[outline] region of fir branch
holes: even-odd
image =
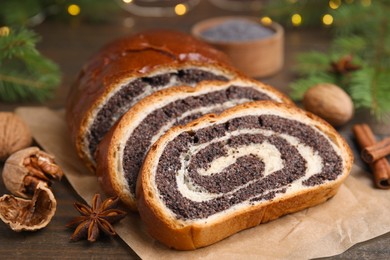
[[[374,72],[372,68],[363,68],[362,70],[356,71],[350,79],[349,84],[350,82],[349,89],[349,93],[353,101],[356,108],[369,108],[370,110],[373,101],[373,97],[372,95],[371,88],[373,73]]]
[[[378,108],[379,108],[378,114],[380,117],[385,113],[389,111],[390,111],[390,83],[389,85],[390,79],[390,69],[388,69],[383,71],[379,71],[377,75],[377,95],[376,99],[378,104]]]
[[[298,55],[297,55],[296,59],[297,61],[297,65],[295,69],[294,70],[298,73],[303,76],[305,75],[309,75],[318,73],[320,71],[325,71],[329,69],[329,65],[331,61],[329,55],[326,54],[322,52],[312,51],[310,52],[302,53]]]
[[[316,74],[311,74],[310,76],[303,78],[297,80],[289,85],[291,89],[290,97],[295,100],[301,100],[303,97],[305,92],[310,88],[317,84],[326,82],[327,83],[336,83],[336,77],[326,73],[318,73]]]
[[[357,57],[364,55],[367,47],[367,41],[363,38],[360,36],[354,35],[350,35],[352,36],[339,37],[334,39],[332,46],[332,52],[339,54],[337,55],[342,55],[346,53],[349,53],[355,56],[355,62]]]
[[[44,86],[42,83],[27,79],[20,78],[8,75],[4,75],[0,74],[0,81],[10,84],[20,85],[37,89],[37,90],[42,88]]]
[[[372,1],[370,5],[365,6],[360,3],[356,3],[348,5],[341,5],[338,9],[333,11],[332,14],[334,17],[334,30],[337,36],[356,35],[374,36],[377,35],[378,26],[383,18],[387,18],[390,8],[389,2],[387,1]]]
[[[42,56],[35,47],[38,37],[31,31],[25,29],[15,30],[11,29],[10,35],[0,37],[0,100],[13,102],[17,101],[34,100],[42,102],[46,99],[51,97],[53,92],[58,85],[60,80],[60,73],[58,67],[50,60]]]
[[[13,32],[11,32],[8,36],[4,36],[0,37],[0,63],[5,60],[15,58],[23,59],[23,56],[29,53],[37,54],[37,50],[35,48],[36,43],[39,41],[39,37],[33,32],[29,30],[24,29],[20,29]]]

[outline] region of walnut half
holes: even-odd
[[[42,182],[49,186],[50,186],[52,180],[60,180],[63,175],[61,168],[55,163],[53,156],[40,150],[38,147],[31,147],[19,151],[11,155],[7,160],[4,166],[3,173],[3,180],[6,187],[13,195],[25,198],[31,198],[33,195],[38,184]]]
[[[4,222],[9,225],[12,230],[17,231],[21,231],[25,230],[30,231],[38,230],[48,225],[55,213],[57,204],[54,195],[44,182],[39,182],[31,200],[16,197],[12,195],[3,195],[0,199],[0,219]]]

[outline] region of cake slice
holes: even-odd
[[[103,48],[85,64],[76,82],[72,87],[67,99],[67,121],[73,142],[79,155],[92,170],[95,166],[94,153],[99,142],[108,131],[122,115],[138,101],[156,91],[173,86],[182,85],[193,86],[202,81],[211,80],[227,81],[237,76],[237,71],[228,65],[229,61],[223,53],[196,39],[187,34],[179,32],[166,30],[152,30],[114,41]]]
[[[258,100],[271,100],[277,102],[283,102],[292,103],[288,98],[273,88],[257,81],[242,78],[227,82],[204,82],[195,87],[174,87],[157,92],[141,100],[125,114],[99,144],[96,155],[97,166],[96,171],[99,180],[107,194],[119,196],[124,203],[132,209],[136,211],[136,199],[135,194],[137,178],[145,156],[151,145],[172,126],[185,124],[208,113],[219,113],[226,109],[241,103]]]
[[[161,137],[150,149],[145,159],[137,186],[137,198],[139,213],[148,231],[153,237],[169,247],[184,250],[196,249],[212,244],[237,232],[277,218],[283,215],[301,210],[324,202],[336,194],[339,187],[349,174],[353,161],[352,153],[344,140],[329,124],[315,116],[298,108],[266,101],[239,105],[224,112],[218,116],[207,115],[184,126],[174,127]]]

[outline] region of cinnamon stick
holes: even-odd
[[[368,163],[371,163],[390,154],[390,137],[388,137],[373,145],[367,147],[362,150],[361,156],[364,161]]]
[[[369,164],[374,176],[375,185],[379,188],[384,189],[390,189],[390,165],[386,158],[381,158]],[[377,143],[374,135],[370,127],[366,124],[358,124],[353,126],[353,131],[359,145],[363,149],[364,149]]]

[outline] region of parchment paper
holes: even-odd
[[[356,243],[370,239],[390,231],[390,192],[372,188],[372,182],[368,174],[355,165],[351,173],[334,198],[325,203],[303,211],[288,215],[268,223],[241,232],[211,246],[193,251],[183,252],[169,249],[157,242],[146,233],[139,217],[135,212],[114,226],[120,236],[142,259],[168,259],[175,258],[198,259],[253,259],[261,257],[263,259],[304,259],[329,256],[341,253]],[[95,177],[86,169],[78,158],[70,142],[63,114],[58,113],[45,108],[38,108],[20,108],[15,112],[23,118],[30,127],[36,140],[44,150],[55,155],[57,161],[62,167],[68,180],[73,187],[86,202],[90,202],[93,195],[98,192],[102,193]]]

